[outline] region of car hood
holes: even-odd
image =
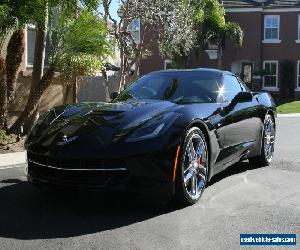
[[[176,110],[176,104],[166,101],[137,101],[133,100],[131,101],[116,103],[84,103],[62,106],[50,110],[51,114],[51,119],[46,119],[41,123],[36,124],[30,133],[28,138],[27,145],[38,144],[47,147],[54,145],[58,146],[70,143],[72,141],[84,140],[86,138],[90,137],[90,139],[97,140],[104,146],[114,141],[120,137],[116,136],[121,133],[125,136],[122,130],[130,131],[130,127],[134,127],[138,124],[166,111],[171,112]]]

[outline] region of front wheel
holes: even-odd
[[[262,136],[262,143],[261,154],[258,156],[251,158],[249,158],[249,162],[253,165],[264,166],[269,166],[271,163],[274,154],[275,138],[275,122],[272,116],[268,114],[267,114],[264,121]]]
[[[179,157],[179,162],[177,170],[177,175],[175,185],[175,197],[178,202],[184,205],[190,205],[194,204],[199,200],[204,189],[206,184],[208,172],[208,152],[206,139],[204,135],[200,129],[195,126],[187,131],[184,140]]]

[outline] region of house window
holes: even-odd
[[[27,61],[27,66],[32,66],[34,61],[34,55],[35,43],[35,39],[36,35],[35,26],[31,25],[28,25],[27,28],[27,39],[26,43]]]
[[[267,40],[279,40],[279,33],[280,19],[279,15],[266,15],[264,19],[264,39]]]
[[[130,32],[133,38],[135,43],[138,44],[140,43],[140,19],[136,19],[132,21],[130,25],[129,25],[127,30],[129,31],[127,32]]]
[[[26,34],[27,39],[26,40],[26,59],[27,57],[26,64],[27,66],[32,67],[34,62],[35,41],[36,39],[36,29],[35,25],[27,25]],[[49,40],[49,36],[48,34],[46,38],[45,57],[44,64],[45,66],[49,66],[49,56],[51,49]]]
[[[300,89],[300,61],[298,61],[297,66],[297,89]]]
[[[265,61],[264,64],[264,71],[265,71],[263,79],[263,87],[266,88],[277,88],[278,70],[278,62],[276,61]]]

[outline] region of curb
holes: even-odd
[[[16,165],[23,164],[27,163],[26,162],[26,151],[21,152],[9,153],[4,154],[0,154],[0,167]]]
[[[288,114],[277,114],[277,117],[280,118],[300,118],[300,113],[292,113]]]

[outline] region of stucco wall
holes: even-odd
[[[76,89],[76,101],[79,102],[105,102],[106,98],[105,95],[104,80],[102,76],[83,76],[77,78]],[[110,93],[114,91],[118,91],[118,77],[117,75],[115,76],[108,76],[109,91]]]
[[[71,85],[67,95],[67,87],[65,83],[58,77],[55,78],[52,84],[46,91],[43,95],[41,101],[39,109],[41,113],[51,108],[59,105],[71,103],[76,102],[105,102],[105,94],[102,76],[84,76],[82,77],[78,77],[76,83],[72,87]],[[26,105],[28,98],[30,89],[31,81],[31,75],[25,76],[21,73],[18,80],[16,92],[16,96],[14,100],[9,106],[9,112],[8,121],[10,126],[14,122],[21,113]],[[118,75],[114,76],[109,76],[109,89],[110,93],[118,90]]]
[[[22,72],[18,79],[16,91],[16,95],[14,101],[9,105],[8,110],[9,110],[8,119],[9,124],[15,121],[20,114],[23,110],[26,105],[28,98],[30,89],[31,81],[31,76],[22,76]],[[41,101],[39,111],[43,112],[55,106],[63,104],[64,100],[65,87],[63,82],[57,77],[53,80],[53,83],[46,91],[43,95]]]

